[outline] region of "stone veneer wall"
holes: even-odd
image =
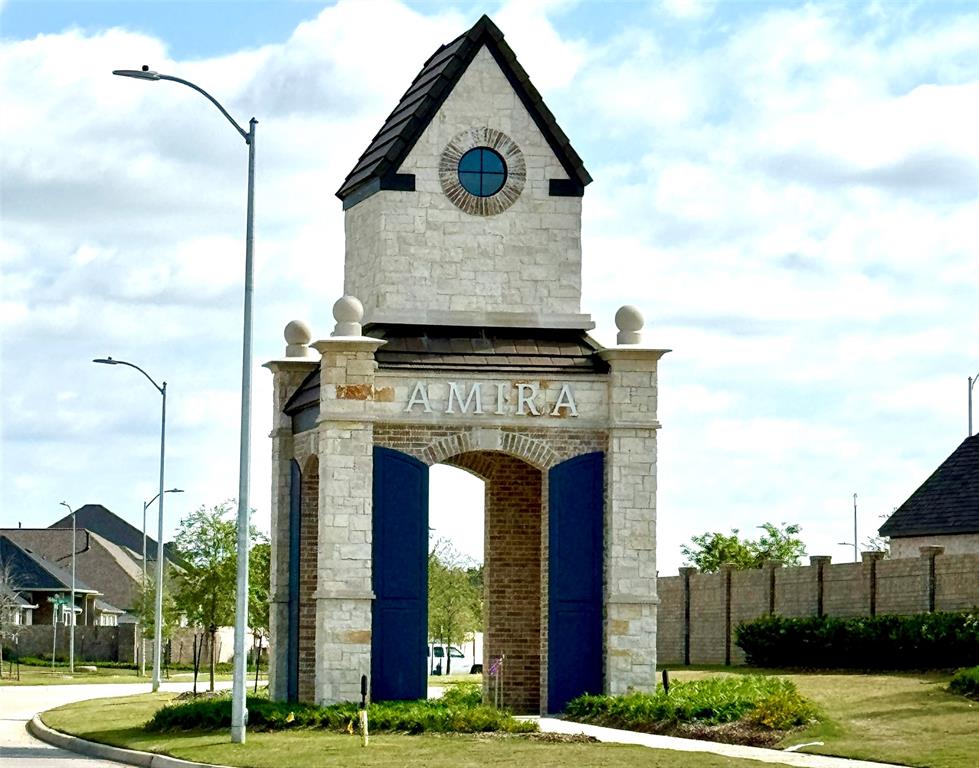
[[[750,571],[731,571],[728,591],[727,573],[701,574],[694,569],[683,568],[680,575],[658,578],[658,591],[660,599],[657,653],[659,665],[744,663],[744,655],[734,642],[734,630],[739,621],[748,621],[767,614],[774,601],[775,614],[796,617],[818,615],[820,604],[824,615],[845,617],[878,614],[911,614],[929,612],[932,603],[936,611],[959,611],[979,606],[979,554],[949,555],[927,549],[916,558],[882,560],[880,553],[864,553],[862,563],[829,564],[828,558],[815,558],[810,566],[774,568],[774,595],[771,591],[768,568]],[[689,587],[689,625],[684,621],[685,591]],[[689,659],[684,656],[684,633],[690,636]]]
[[[426,311],[521,312],[546,315],[579,313],[581,285],[581,198],[550,196],[549,180],[569,177],[490,53],[483,47],[397,171],[416,176],[416,192],[380,191],[345,211],[346,254],[344,291],[362,300],[368,322],[380,311],[415,311],[420,318]],[[523,192],[510,209],[493,216],[470,215],[457,208],[443,193],[437,168],[444,148],[463,131],[484,127],[500,130],[514,141],[525,159],[527,176]]]

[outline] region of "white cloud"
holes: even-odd
[[[584,198],[584,310],[595,314],[598,338],[614,339],[611,317],[621,303],[637,304],[647,316],[647,340],[674,349],[661,366],[660,571],[679,565],[679,543],[707,529],[751,528],[763,521],[799,521],[814,553],[847,536],[850,494],[859,492],[866,527],[902,501],[963,436],[965,379],[979,360],[977,169],[979,165],[979,22],[950,14],[907,25],[898,14],[841,16],[818,5],[784,8],[762,5],[729,17],[723,4],[673,1],[659,13],[637,16],[609,33],[569,25],[575,3],[507,3],[494,17],[596,179]],[[342,290],[343,218],[334,192],[429,54],[472,24],[471,11],[345,0],[298,26],[286,41],[221,56],[182,60],[172,55],[166,42],[119,28],[92,33],[74,31],[0,43],[0,172],[3,176],[2,263],[4,508],[43,524],[62,497],[135,513],[155,490],[160,398],[138,373],[91,365],[90,358],[107,354],[139,363],[171,388],[167,478],[189,492],[168,502],[172,521],[192,505],[216,503],[235,493],[246,148],[218,112],[186,87],[113,78],[111,69],[143,65],[201,82],[241,122],[258,117],[255,363],[282,354],[281,327],[294,317],[308,321],[319,338],[331,331],[330,307]],[[252,498],[267,526],[270,378],[255,365]]]

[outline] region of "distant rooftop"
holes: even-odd
[[[929,535],[979,533],[979,434],[966,439],[959,446],[890,517],[879,529],[879,535],[895,538]]]

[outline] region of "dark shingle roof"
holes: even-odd
[[[142,553],[142,533],[139,529],[100,504],[87,504],[76,510],[76,527],[87,529],[118,545],[129,549],[136,553]],[[157,558],[157,542],[147,534],[146,545],[147,558],[153,560]],[[52,524],[49,528],[70,528],[72,524],[71,514]],[[168,559],[172,561],[174,557],[171,544],[164,544]],[[156,502],[149,509],[156,510]]]
[[[979,533],[979,434],[966,439],[904,503],[891,516],[878,531],[880,535],[896,538],[925,535]]]
[[[397,174],[397,170],[482,46],[486,45],[562,165],[570,181],[552,180],[552,194],[580,195],[591,179],[581,160],[504,38],[498,27],[484,14],[472,28],[448,44],[440,47],[428,60],[336,193],[347,208],[381,189],[414,190],[414,176]]]
[[[418,370],[520,372],[538,371],[550,374],[563,373],[606,373],[608,366],[596,353],[603,349],[581,330],[459,327],[373,324],[365,328],[365,335],[386,340],[386,344],[375,352],[379,369],[413,369]]]
[[[11,587],[20,591],[57,591],[70,590],[72,581],[71,572],[47,560],[28,549],[20,546],[5,536],[0,536],[0,561],[10,574]],[[98,593],[75,576],[75,592]]]

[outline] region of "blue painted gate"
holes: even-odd
[[[373,453],[373,587],[375,595],[372,613],[371,668],[371,698],[376,701],[425,699],[427,693],[425,654],[427,642],[428,474],[428,467],[421,461],[398,451],[375,447]]]
[[[604,473],[604,453],[598,452],[573,458],[552,468],[549,473],[549,532],[548,712],[555,713],[562,711],[567,702],[584,693],[601,693],[603,688],[602,641]]]

